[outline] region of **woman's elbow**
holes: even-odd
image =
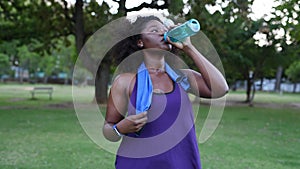
[[[109,141],[114,142],[118,142],[121,138],[115,135],[115,134],[112,130],[111,126],[109,125],[104,125],[102,131],[102,133],[105,139],[107,139]]]
[[[229,92],[229,88],[227,84],[219,87],[218,88],[217,90],[213,90],[211,94],[211,98],[220,98],[224,96]]]

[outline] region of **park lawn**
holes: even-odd
[[[103,150],[92,142],[81,128],[73,109],[22,109],[0,110],[0,135],[1,139],[0,144],[1,150],[0,167],[1,169],[10,168],[25,168],[29,169],[34,168],[38,169],[43,168],[67,169],[74,168],[81,168],[85,169],[90,168],[99,168],[108,169],[113,167],[113,155]]]
[[[54,86],[56,93],[53,100],[49,101],[46,96],[39,96],[37,100],[31,100],[28,91],[23,89],[32,85],[0,85],[0,168],[6,169],[13,168],[57,168],[61,169],[78,168],[90,168],[109,169],[113,168],[115,155],[108,152],[91,141],[79,124],[76,114],[72,106],[72,91],[70,86]],[[226,107],[221,121],[217,129],[207,142],[199,145],[203,167],[205,169],[245,169],[249,168],[270,169],[293,169],[300,168],[300,115],[299,109],[286,107],[284,108],[268,108],[243,106],[239,105]],[[273,103],[283,104],[292,101],[299,104],[299,95],[289,94],[284,94],[284,99],[279,94],[265,93],[257,93],[263,98],[257,101],[262,102],[272,100]],[[198,135],[205,118],[209,109],[208,105],[201,105],[200,110],[196,122],[196,126]],[[82,102],[90,102],[92,93],[92,88],[76,88],[77,92],[82,93]],[[230,93],[229,96],[235,98],[244,97],[236,93]],[[271,98],[266,100],[264,94]],[[104,113],[105,106],[102,110]]]
[[[279,109],[252,107],[226,107],[221,122],[213,136],[208,141],[203,144],[200,144],[201,157],[203,164],[203,168],[220,169],[245,169],[249,168],[270,169],[293,169],[300,168],[300,122],[299,124],[300,118],[299,109],[291,109],[287,108],[283,109]]]
[[[254,99],[254,104],[257,103],[274,103],[279,104],[296,103],[300,104],[300,97],[299,93],[290,93],[284,92],[280,93],[276,92],[270,92],[256,91]],[[227,96],[227,100],[233,101],[237,101],[237,102],[246,100],[246,95],[245,91],[230,91],[228,95]]]
[[[45,109],[40,108],[36,109],[5,109],[0,110],[0,147],[1,153],[0,168],[58,168],[62,169],[66,168],[93,168],[108,169],[113,168],[114,160],[114,155],[104,150],[92,142],[83,131],[72,109],[61,108]],[[297,109],[274,109],[243,107],[227,107],[224,113],[220,124],[213,136],[206,142],[200,145],[201,159],[203,164],[203,168],[243,169],[247,168],[276,169],[284,168],[295,169],[300,167],[300,136],[299,113]],[[201,126],[205,113],[198,115],[197,126]],[[205,112],[209,107],[203,105],[200,109]]]
[[[20,85],[21,84],[16,84],[0,84],[0,107],[18,107],[16,108],[24,107],[42,107],[46,106],[50,104],[55,105],[55,104],[59,105],[64,104],[72,104],[73,100],[73,92],[75,97],[76,95],[76,100],[82,102],[92,102],[94,94],[94,88],[90,86],[82,87],[66,85],[41,84],[29,84],[25,83]],[[35,87],[53,87],[52,100],[49,100],[49,94],[40,94],[38,93],[35,95],[36,99],[32,99],[30,91]]]

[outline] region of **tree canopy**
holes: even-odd
[[[79,53],[87,39],[96,31],[104,25],[131,12],[147,8],[168,11],[169,17],[176,18],[197,18],[200,22],[202,31],[209,39],[218,53],[222,61],[228,82],[232,85],[238,80],[248,80],[248,96],[253,84],[253,80],[265,77],[275,77],[278,66],[288,69],[286,73],[291,79],[292,65],[295,60],[299,60],[299,54],[300,26],[298,18],[300,14],[299,0],[275,0],[276,5],[270,17],[265,17],[255,20],[251,18],[253,0],[246,1],[238,0],[221,0],[217,1],[207,0],[198,2],[191,0],[153,0],[149,2],[143,2],[138,5],[129,8],[125,0],[113,0],[118,6],[116,14],[111,12],[112,5],[105,1],[100,4],[95,0],[86,1],[77,0],[73,5],[66,0],[9,0],[0,2],[0,75],[9,74],[11,66],[17,66],[28,69],[31,74],[43,70],[48,77],[55,72],[66,72],[72,69]],[[87,55],[88,59],[82,62],[88,71],[93,72],[100,70],[99,77],[94,77],[98,83],[108,84],[107,77],[104,77],[103,72],[113,71],[114,59],[104,59],[101,67],[87,65],[94,65],[95,61],[91,56]],[[254,77],[249,77],[249,72],[253,72]],[[99,93],[105,93],[103,88]],[[106,98],[106,94],[100,98]],[[70,76],[73,71],[69,71]]]

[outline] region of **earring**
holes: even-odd
[[[170,44],[168,44],[169,48],[169,51],[173,50],[172,49],[172,45]]]
[[[138,47],[143,48],[143,43],[139,43],[138,46]]]
[[[143,46],[143,41],[142,40],[138,40],[137,45],[139,48],[143,48],[144,44]]]

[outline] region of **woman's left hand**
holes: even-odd
[[[183,41],[172,42],[168,36],[167,38],[168,42],[175,47],[182,50],[187,46],[192,45],[191,42],[190,37],[185,38]],[[166,28],[169,30],[170,30],[176,27],[181,25],[181,23],[179,23],[175,25],[170,25]]]
[[[186,47],[192,45],[190,38],[190,37],[185,38],[183,41],[172,42],[168,36],[167,39],[168,37],[168,42],[177,48],[182,50]]]

